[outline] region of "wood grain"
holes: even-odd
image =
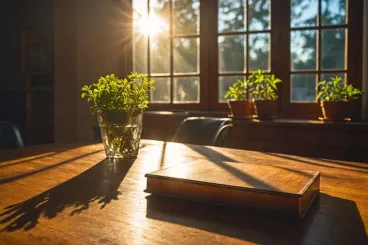
[[[138,158],[134,160],[112,161],[105,159],[102,144],[82,145],[49,145],[13,150],[0,151],[0,244],[202,244],[367,244],[368,216],[368,166],[362,162],[333,161],[267,153],[143,140]],[[144,193],[146,186],[145,174],[177,164],[183,164],[198,159],[207,159],[219,162],[245,162],[321,172],[321,194],[304,219],[297,220],[284,217],[275,217],[261,212],[245,211],[203,203],[154,196]]]

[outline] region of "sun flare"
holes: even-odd
[[[152,37],[160,33],[168,31],[168,25],[161,19],[155,15],[154,14],[150,14],[152,15],[142,17],[137,23],[137,28],[139,32],[147,36],[151,36]]]

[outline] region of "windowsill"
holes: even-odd
[[[174,110],[160,111],[152,110],[148,110],[144,112],[145,114],[162,115],[179,115],[186,114],[191,116],[202,115],[217,115],[227,117],[229,113],[230,112],[224,111],[207,111],[189,110]]]
[[[302,127],[306,128],[323,129],[331,129],[354,130],[368,130],[368,122],[336,122],[316,120],[294,119],[283,119],[278,119],[268,120],[262,121],[254,119],[234,119],[233,121],[235,125],[248,124],[262,125],[266,126],[275,127],[298,127],[298,128]]]
[[[248,124],[261,125],[273,127],[295,127],[318,128],[323,129],[327,128],[332,129],[368,130],[368,122],[358,121],[336,122],[316,120],[299,119],[279,118],[271,120],[265,120],[261,121],[256,119],[238,118],[233,118],[233,122],[235,125]],[[166,116],[181,116],[190,117],[194,116],[221,117],[228,117],[229,111],[177,111],[145,111],[145,114],[149,115]]]

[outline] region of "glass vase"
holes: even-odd
[[[97,113],[98,121],[101,132],[101,137],[104,145],[105,151],[107,158],[133,158],[137,157],[139,149],[140,139],[142,130],[142,126],[143,110],[139,109],[129,110],[130,111],[118,110],[98,111]]]

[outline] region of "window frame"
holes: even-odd
[[[347,80],[347,84],[351,84],[357,88],[362,89],[362,53],[360,49],[355,47],[363,47],[363,0],[347,0],[347,15],[346,13],[347,24],[341,25],[290,28],[291,0],[275,1],[270,1],[270,26],[268,31],[245,31],[248,40],[248,32],[253,32],[270,33],[269,40],[269,70],[284,82],[279,84],[279,97],[278,101],[279,107],[279,117],[288,118],[294,118],[317,119],[321,114],[319,103],[313,102],[295,103],[291,102],[291,74],[296,72],[291,71],[290,33],[292,29],[309,30],[313,29],[317,30],[334,29],[339,27],[347,29],[346,62],[346,69],[332,70],[328,70],[335,73],[341,71],[346,72]],[[197,104],[161,104],[151,103],[148,110],[192,110],[215,111],[227,111],[228,107],[226,103],[220,103],[218,100],[218,92],[220,72],[219,73],[218,30],[218,0],[200,0],[199,39],[200,37],[199,54],[199,64],[200,68],[199,72],[200,82],[200,102]],[[353,115],[357,118],[361,118],[361,99],[357,100],[353,109]],[[321,74],[326,72],[320,70],[321,64],[318,64],[318,70],[309,72],[297,71],[298,74],[305,73]],[[231,72],[226,72],[226,75],[248,75],[248,68],[245,73]],[[172,63],[173,59],[171,52],[170,57],[171,69],[173,69]],[[321,0],[319,0],[319,13],[321,12]],[[319,34],[318,39],[318,45],[322,42]],[[173,38],[174,37],[170,36],[171,47]],[[248,53],[248,41],[245,53]],[[236,32],[236,34],[242,34],[243,32]],[[173,84],[171,81],[171,94]],[[321,19],[320,13],[317,19]],[[173,72],[169,74],[172,76]]]
[[[151,64],[150,59],[151,52],[150,51],[150,36],[147,37],[147,65],[148,73],[149,77],[154,78],[170,78],[170,103],[150,103],[149,110],[208,110],[208,103],[205,101],[208,101],[208,90],[202,88],[207,88],[206,81],[208,81],[206,72],[201,71],[206,70],[207,60],[207,52],[205,44],[201,41],[206,35],[206,28],[207,24],[202,23],[207,23],[205,18],[202,13],[205,9],[202,5],[202,0],[200,0],[199,11],[199,33],[195,34],[173,34],[173,0],[169,0],[169,12],[170,18],[169,29],[170,47],[169,58],[170,70],[168,74],[150,74],[150,68]],[[174,74],[174,47],[173,43],[175,38],[199,38],[199,50],[198,55],[199,69],[198,73],[190,73]],[[199,103],[173,103],[173,98],[174,94],[173,90],[174,78],[178,77],[199,77],[200,84],[199,87]],[[150,0],[146,0],[147,2],[147,10],[150,14]]]
[[[272,1],[269,1],[269,5],[270,11],[269,10],[270,19],[269,28],[266,30],[249,30],[249,12],[248,1],[244,0],[246,5],[246,30],[242,31],[223,32],[221,33],[218,32],[218,20],[219,0],[215,0],[216,4],[212,3],[211,6],[211,10],[210,14],[214,17],[212,23],[216,23],[216,25],[213,25],[212,30],[211,46],[212,50],[216,50],[216,52],[212,52],[212,54],[209,60],[211,69],[209,76],[213,82],[210,95],[210,109],[217,111],[223,110],[228,110],[228,106],[226,102],[219,102],[218,94],[219,94],[218,87],[219,89],[219,78],[222,76],[242,76],[246,77],[250,75],[249,66],[249,35],[256,34],[262,34],[266,33],[269,35],[268,44],[269,45],[268,62],[269,71],[272,72],[271,61],[271,50],[272,38],[271,34],[272,28],[272,9],[271,5]],[[235,36],[237,35],[246,35],[245,56],[245,72],[221,72],[219,69],[219,48],[218,37],[223,36]]]
[[[291,1],[277,1],[278,2],[271,11],[277,11],[278,16],[274,16],[275,19],[273,23],[277,24],[276,28],[273,28],[275,42],[271,44],[278,48],[271,48],[274,57],[282,57],[282,53],[290,58],[290,39],[291,29],[314,29],[318,30],[333,29],[341,27],[347,29],[346,61],[346,65],[345,69],[328,70],[337,74],[340,70],[347,73],[347,84],[351,84],[355,87],[362,89],[362,53],[358,47],[363,47],[363,37],[362,33],[363,29],[363,0],[347,0],[347,14],[346,12],[347,25],[320,26],[301,28],[290,28]],[[280,86],[280,117],[289,118],[295,118],[316,119],[321,116],[321,109],[318,102],[302,103],[292,103],[290,94],[291,90],[291,74],[294,73],[291,69],[291,58],[282,61],[277,63],[277,59],[273,59],[272,67],[272,71],[284,81]],[[352,118],[361,118],[362,107],[361,104],[361,99],[355,101],[352,110]],[[317,74],[325,73],[319,69],[321,65],[319,61]],[[322,43],[320,34],[317,38],[318,45]],[[319,13],[321,12],[321,0],[319,0]],[[319,22],[321,18],[319,14],[318,18]],[[318,51],[320,53],[320,47],[317,47]],[[313,71],[310,73],[314,74],[317,72]],[[279,31],[279,36],[276,35]],[[271,1],[275,3],[276,1]]]

